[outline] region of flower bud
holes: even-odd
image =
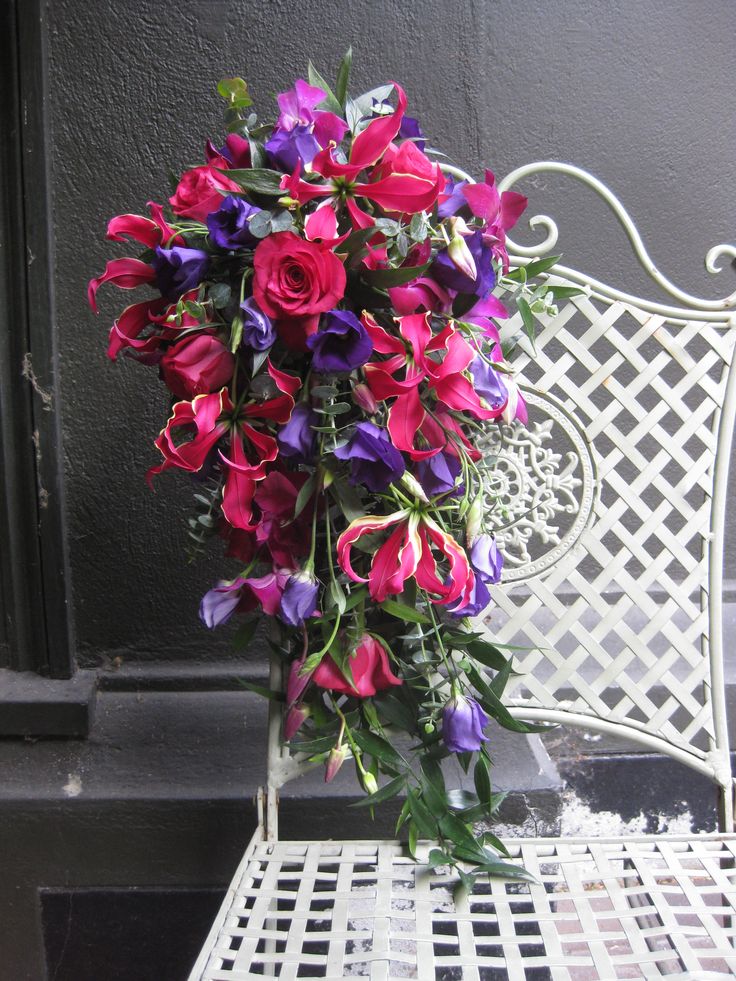
[[[363,383],[357,383],[353,389],[353,400],[358,407],[362,409],[367,415],[373,415],[377,411],[378,405],[373,395],[368,386]]]
[[[348,750],[345,744],[341,744],[330,751],[326,764],[324,781],[329,784],[335,777],[342,765],[348,754]]]
[[[372,773],[365,771],[360,778],[364,789],[367,794],[372,794],[376,793],[378,789],[378,785],[375,777]]]
[[[473,501],[468,511],[466,521],[466,533],[468,544],[472,543],[479,534],[481,529],[483,516],[483,503],[482,496],[478,495]]]
[[[431,735],[435,730],[436,727],[432,721],[425,723],[424,728],[424,733]]]
[[[287,209],[295,207],[298,205],[298,201],[287,195],[285,195],[278,199],[278,205],[282,207]]]
[[[407,472],[404,472],[399,482],[412,494],[419,500],[424,503],[428,503],[428,499],[420,483],[412,475]]]
[[[289,709],[284,719],[283,732],[284,738],[287,742],[294,738],[294,737],[311,713],[309,706],[302,704],[298,704]]]
[[[467,226],[462,218],[455,217],[449,220],[452,231],[452,236],[448,245],[447,254],[457,269],[472,280],[477,279],[477,270],[475,260],[463,236],[463,232],[469,233]]]

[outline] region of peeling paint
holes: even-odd
[[[595,811],[573,792],[568,790],[562,796],[562,806],[560,818],[560,832],[562,836],[572,837],[595,838],[652,833],[652,821],[657,822],[653,833],[691,834],[693,825],[693,818],[689,809],[679,814],[646,814],[642,811],[628,820],[624,820],[620,814],[605,810]]]
[[[52,410],[53,398],[52,393],[42,388],[33,369],[32,362],[32,356],[30,352],[26,352],[23,357],[22,366],[22,376],[29,381],[32,387],[41,399],[44,412]]]
[[[69,773],[67,783],[62,787],[62,791],[67,798],[77,798],[83,791],[81,775]]]

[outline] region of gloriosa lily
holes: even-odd
[[[465,551],[431,516],[419,507],[408,507],[386,516],[368,516],[354,520],[340,536],[337,543],[337,555],[340,566],[353,581],[368,583],[370,595],[377,602],[383,602],[388,596],[400,594],[404,590],[405,582],[413,577],[420,588],[426,590],[433,602],[445,605],[460,599],[464,603],[472,591],[474,576]],[[362,577],[354,570],[351,560],[352,546],[362,537],[394,527],[386,542],[375,551],[368,577]],[[444,579],[440,577],[433,549],[440,551],[449,564],[449,575]]]

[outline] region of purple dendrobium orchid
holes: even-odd
[[[233,196],[228,196],[223,201],[219,209],[209,214],[206,221],[211,241],[219,248],[229,251],[234,251],[247,246],[254,246],[259,241],[250,232],[249,223],[253,216],[258,213],[261,209],[250,204],[243,199]]]
[[[468,182],[455,180],[452,176],[448,175],[446,185],[444,190],[439,197],[438,210],[438,218],[443,219],[455,215],[465,207],[468,203],[462,190],[467,186]]]
[[[450,699],[443,710],[442,723],[442,736],[446,746],[452,752],[458,753],[478,751],[484,741],[488,741],[488,737],[484,734],[483,730],[490,720],[480,705],[473,699],[459,694]]]
[[[260,308],[254,298],[250,297],[241,304],[240,309],[243,322],[242,343],[246,346],[257,351],[264,351],[271,347],[276,339],[276,330],[271,320]]]
[[[311,426],[318,425],[318,417],[314,410],[305,402],[300,402],[293,409],[289,421],[279,429],[276,439],[281,456],[289,458],[298,463],[309,463],[314,455],[316,443],[316,434]]]
[[[313,576],[309,573],[302,571],[289,577],[284,588],[280,603],[279,616],[285,623],[293,627],[301,626],[306,619],[319,613],[317,602],[319,590],[319,584]]]
[[[157,246],[151,259],[151,264],[155,272],[157,286],[166,300],[174,301],[189,290],[198,286],[208,271],[210,260],[208,254],[201,250],[177,246],[167,249]]]
[[[302,165],[310,164],[321,148],[316,138],[308,126],[297,126],[290,130],[276,128],[272,135],[267,141],[264,148],[272,164],[285,172],[292,172],[300,161]]]
[[[350,483],[354,484],[363,483],[371,492],[382,492],[401,477],[405,470],[405,464],[401,453],[395,448],[384,430],[369,422],[362,422],[357,425],[353,436],[347,444],[335,450],[335,455],[338,459],[350,461],[351,467]]]
[[[321,374],[334,374],[347,373],[365,364],[373,353],[373,344],[365,328],[358,318],[350,311],[331,310],[324,315],[320,329],[307,339],[307,345],[313,353],[312,368]]]

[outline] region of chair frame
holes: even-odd
[[[639,869],[637,854],[642,858],[642,883],[648,883],[646,894],[656,908],[659,880],[644,868],[652,850],[673,856],[672,848],[699,853],[712,847],[715,858],[710,873],[725,897],[728,875],[723,869],[733,868],[736,840],[730,834],[734,829],[734,781],[731,774],[726,710],[722,615],[724,535],[730,456],[736,415],[736,372],[733,342],[736,337],[736,291],[719,300],[705,300],[682,291],[659,272],[649,256],[631,218],[615,195],[593,176],[571,164],[545,161],[518,168],[500,182],[501,192],[525,178],[541,172],[565,174],[593,189],[609,206],[627,234],[639,262],[659,287],[681,305],[675,306],[634,296],[563,265],[552,266],[546,274],[552,287],[559,281],[582,286],[588,296],[610,306],[657,317],[676,328],[697,322],[726,329],[731,340],[728,350],[730,361],[724,360],[725,384],[722,404],[714,409],[713,432],[715,439],[709,531],[703,536],[702,557],[708,580],[700,583],[700,603],[708,618],[707,641],[701,641],[709,665],[704,685],[712,721],[707,752],[674,743],[646,729],[646,723],[624,723],[562,706],[530,704],[523,696],[510,701],[509,709],[514,716],[527,721],[565,724],[626,738],[645,748],[666,754],[710,778],[719,788],[719,829],[726,834],[699,836],[695,846],[684,837],[655,838],[629,838],[599,842],[597,856],[599,874],[604,876],[612,857],[629,848],[629,867]],[[269,707],[267,765],[267,786],[258,792],[258,826],[190,978],[240,977],[212,969],[212,956],[238,897],[249,889],[248,869],[255,860],[263,862],[264,848],[278,848],[278,797],[282,786],[311,766],[306,759],[291,754],[282,739],[281,704],[272,700]],[[508,842],[525,861],[544,869],[532,855],[554,855],[564,863],[581,848],[590,859],[593,845],[573,840],[521,840]],[[509,241],[512,266],[524,265],[555,248],[559,232],[553,219],[539,214],[528,220],[531,228],[545,231],[545,240],[529,248]],[[736,259],[736,246],[719,245],[707,252],[706,267],[710,273],[720,272],[722,259]],[[732,916],[722,917],[726,926],[706,924],[704,930],[712,939],[717,933],[722,946],[733,945]],[[621,912],[627,880],[609,876],[613,908]],[[270,689],[282,690],[282,667],[278,655],[270,656]],[[397,842],[366,842],[378,855],[399,854]],[[628,926],[624,932],[643,961],[652,947],[630,937]],[[479,977],[477,963],[461,959],[472,978]],[[518,947],[504,947],[510,965],[520,953]],[[443,169],[460,179],[471,180],[466,173],[449,166]],[[311,843],[287,843],[308,853]],[[732,961],[727,951],[724,963],[736,969],[736,950]],[[736,907],[735,899],[722,899],[722,908]],[[686,951],[679,960],[688,969],[690,954]],[[678,882],[689,874],[679,863]],[[601,948],[597,964],[606,963],[607,954]],[[509,973],[509,977],[525,977],[522,964],[519,974]],[[568,977],[561,965],[555,977]],[[343,842],[332,847],[359,844]],[[276,950],[268,939],[266,949]],[[629,896],[629,906],[639,904]],[[702,977],[727,975],[703,973]],[[505,900],[499,895],[500,910]]]

